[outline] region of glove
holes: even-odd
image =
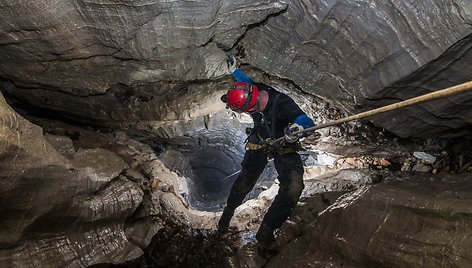
[[[237,62],[235,57],[233,56],[228,56],[226,60],[228,70],[232,73],[237,69]]]
[[[284,133],[284,138],[287,143],[293,143],[297,142],[302,135],[302,133],[298,134],[294,134],[294,132],[297,132],[303,130],[304,128],[296,123],[293,124],[285,128]]]

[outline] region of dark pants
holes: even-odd
[[[263,219],[263,223],[274,229],[280,228],[285,221],[291,214],[298,201],[304,187],[303,180],[303,172],[304,174],[303,164],[300,155],[295,152],[276,156],[275,155],[274,160],[275,167],[278,173],[278,179],[280,183],[280,187],[278,193]],[[245,197],[253,188],[268,162],[267,157],[267,153],[258,151],[247,150],[245,154],[244,158],[241,164],[242,168],[241,173],[233,185],[227,201],[227,209],[233,211],[241,204]]]

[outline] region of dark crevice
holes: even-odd
[[[227,47],[221,44],[217,44],[218,47],[227,52],[236,50],[237,51],[239,56],[244,56],[244,52],[243,54],[244,48],[240,45],[241,41],[245,38],[247,32],[255,28],[259,28],[267,24],[267,23],[271,18],[276,17],[286,12],[288,7],[288,4],[284,9],[278,12],[270,14],[263,20],[257,23],[252,24],[246,27],[245,33],[240,36],[235,42],[231,48],[227,48]]]

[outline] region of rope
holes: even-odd
[[[299,131],[292,133],[295,135],[328,127],[341,124],[347,122],[368,117],[376,115],[390,111],[404,107],[429,101],[446,97],[466,92],[472,89],[472,81],[470,81],[465,83],[454,86],[423,95],[402,101],[381,107],[357,114],[343,118],[333,121],[321,124]],[[284,140],[284,136],[275,140],[272,144],[280,142]]]

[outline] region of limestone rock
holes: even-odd
[[[271,17],[263,27],[254,27],[244,36],[242,48],[245,52],[247,62],[268,73],[289,79],[308,92],[337,103],[351,113],[355,113],[417,96],[467,81],[472,71],[468,66],[471,60],[472,4],[468,0],[454,1],[405,1],[387,4],[383,1],[322,1],[298,1],[291,1],[286,11],[278,16]],[[374,117],[373,122],[401,136],[440,137],[465,134],[467,125],[471,123],[471,109],[465,104],[471,101],[471,93],[427,103]],[[436,23],[432,29],[432,21]]]
[[[125,162],[114,153],[101,149],[78,150],[72,160],[58,152],[43,135],[41,128],[27,121],[11,109],[0,94],[0,212],[1,216],[0,221],[0,267],[75,267],[103,262],[121,263],[139,257],[142,253],[141,249],[129,242],[124,231],[124,220],[130,216],[141,202],[143,193],[141,189],[123,177],[115,179],[126,166]],[[54,138],[55,141],[67,139]]]
[[[69,158],[73,158],[73,157],[75,153],[76,152],[72,141],[70,138],[63,136],[46,134],[44,137],[55,149],[63,155]]]
[[[470,240],[470,229],[471,199],[471,181],[464,176],[450,175],[441,179],[432,175],[418,176],[407,182],[395,182],[378,184],[345,194],[327,207],[315,207],[317,215],[312,222],[307,220],[304,232],[300,237],[293,238],[284,245],[279,255],[270,261],[267,267],[277,267],[289,264],[294,267],[306,267],[323,263],[336,266],[342,264],[349,267],[381,266],[386,267],[434,267],[453,266],[466,267],[471,265],[470,251],[466,250],[472,246]],[[298,207],[295,213],[297,219],[310,218],[314,212],[308,207]],[[304,200],[312,205],[320,202]]]
[[[75,267],[106,263],[121,263],[137,258],[151,242],[150,252],[182,253],[176,244],[190,251],[206,234],[204,230],[192,234],[192,228],[207,228],[216,222],[216,213],[191,211],[181,193],[182,175],[198,175],[200,189],[189,183],[187,188],[200,190],[237,171],[245,137],[242,132],[248,118],[225,110],[219,98],[233,80],[225,68],[226,53],[236,53],[243,69],[255,78],[297,97],[312,115],[320,115],[319,106],[340,108],[343,112],[354,113],[463,82],[471,76],[472,3],[468,0],[408,1],[352,0],[340,1],[215,0],[207,1],[122,0],[52,1],[0,0],[0,88],[17,107],[37,116],[46,116],[104,129],[121,129],[117,135],[82,131],[44,136],[41,128],[22,118],[0,99],[0,267]],[[284,258],[304,267],[334,258],[348,264],[374,266],[470,266],[468,230],[470,183],[462,177],[430,178],[405,184],[379,184],[363,187],[380,179],[366,170],[345,170],[308,180],[305,194],[329,190],[345,191],[359,189],[344,196],[335,203],[326,197],[299,207],[308,208],[319,204],[323,210],[306,212],[307,232],[287,244],[287,254],[271,261],[275,265]],[[471,94],[465,94],[371,118],[374,123],[402,137],[468,137],[472,123]],[[472,168],[467,154],[450,152],[451,171],[464,172]],[[168,153],[158,162],[156,152],[163,141],[182,150],[180,154]],[[228,183],[217,194],[213,207],[217,209],[229,190]],[[427,170],[410,160],[401,168],[406,171]],[[160,256],[161,264],[168,265],[182,256]],[[182,157],[172,168],[184,167],[178,173],[166,167],[175,156]],[[371,161],[362,164],[383,167],[388,163]],[[158,146],[152,148],[132,137]],[[327,167],[312,173],[320,174],[329,171]],[[180,242],[166,248],[168,240]],[[329,167],[336,163],[336,159],[328,158]],[[241,213],[247,223],[252,220],[247,214]],[[345,161],[350,168],[356,161]],[[336,109],[336,119],[343,114]],[[211,177],[205,170],[214,169]],[[329,141],[328,134],[320,141]],[[176,230],[181,237],[172,237]]]
[[[227,51],[240,53],[242,65],[250,64],[256,76],[262,80],[261,72],[293,82],[302,91],[321,98],[351,113],[362,111],[412,97],[463,82],[472,74],[468,66],[471,56],[472,6],[468,0],[453,1],[404,1],[400,3],[386,3],[382,1],[327,1],[215,0],[198,3],[194,1],[176,2],[144,0],[132,3],[91,1],[86,2],[76,1],[57,3],[49,1],[36,2],[3,0],[0,16],[9,23],[0,23],[0,32],[2,36],[0,77],[3,89],[20,100],[46,110],[58,112],[71,119],[95,124],[150,129],[162,120],[190,119],[224,109],[218,98],[231,81],[224,61]],[[372,122],[401,136],[436,137],[457,137],[467,135],[472,116],[467,104],[471,99],[471,94],[465,94],[373,117]],[[288,88],[286,83],[279,83],[280,88]]]

